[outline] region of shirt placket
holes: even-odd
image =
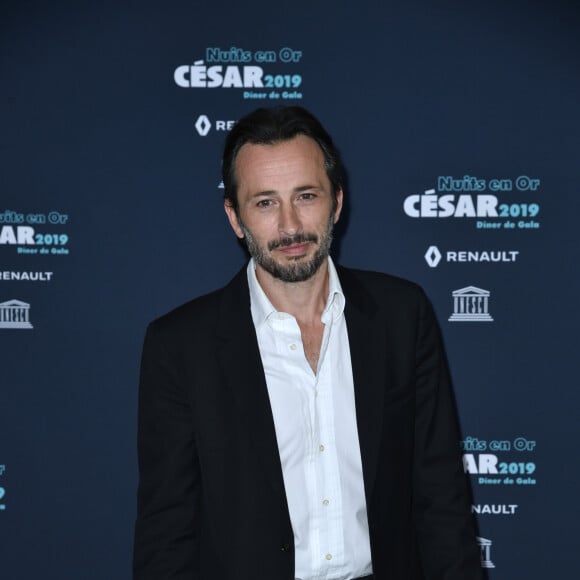
[[[317,556],[319,573],[317,578],[322,579],[335,577],[342,567],[344,559],[344,552],[342,526],[342,504],[335,434],[331,373],[332,361],[332,354],[329,348],[332,320],[330,312],[326,312],[323,320],[325,327],[317,376],[317,384],[315,412],[317,419],[318,442],[316,446],[317,457],[316,468],[318,493],[317,498],[321,524],[320,528],[321,546]]]

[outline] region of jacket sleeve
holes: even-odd
[[[200,473],[193,433],[192,408],[183,381],[158,335],[156,323],[152,323],[147,330],[142,356],[139,392],[138,439],[139,481],[134,547],[133,580],[189,579],[199,578],[199,535],[196,531],[196,519],[199,515],[200,491]]]
[[[431,306],[426,297],[421,293],[416,351],[416,403],[415,448],[413,482],[413,510],[423,571],[426,580],[479,580],[483,577],[476,538],[474,521],[470,511],[470,493],[462,465],[459,443],[460,437],[455,404],[452,394],[448,368],[439,329]]]

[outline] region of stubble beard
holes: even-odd
[[[297,234],[269,242],[267,250],[257,242],[255,238],[238,217],[239,225],[243,232],[247,249],[254,261],[275,278],[288,283],[302,282],[308,280],[316,273],[327,258],[329,254],[333,236],[334,216],[331,214],[326,231],[320,237],[313,233]],[[308,242],[318,243],[318,247],[312,258],[307,261],[301,261],[301,257],[296,257],[294,261],[283,265],[274,260],[268,252],[278,248]]]

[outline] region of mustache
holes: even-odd
[[[270,241],[268,244],[268,249],[271,251],[281,247],[286,247],[291,245],[304,243],[311,242],[318,243],[318,236],[312,233],[307,233],[305,234],[297,234],[293,236],[289,236],[281,238],[277,240]]]

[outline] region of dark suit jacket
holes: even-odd
[[[143,352],[140,389],[138,442],[140,475],[134,558],[135,580],[195,579],[238,580],[292,580],[294,576],[294,544],[272,414],[251,313],[245,268],[225,288],[187,303],[149,325]],[[476,580],[482,576],[469,503],[468,490],[460,459],[458,427],[442,345],[432,310],[421,289],[409,282],[382,274],[338,268],[346,302],[345,313],[348,329],[355,389],[356,413],[362,460],[374,576],[384,580]]]

